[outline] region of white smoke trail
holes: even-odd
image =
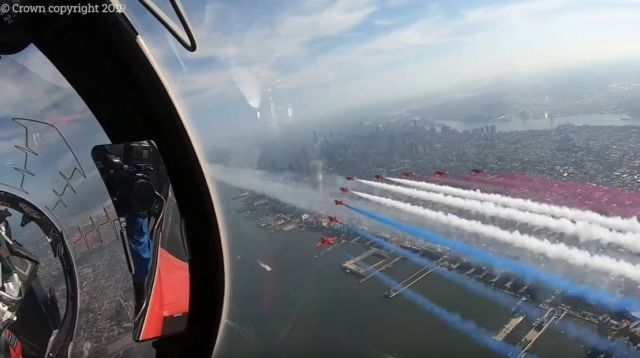
[[[640,222],[635,218],[610,217],[602,215],[592,211],[583,210],[561,206],[539,203],[526,199],[510,197],[497,194],[462,189],[430,183],[396,178],[386,178],[394,182],[414,187],[423,190],[433,191],[455,196],[465,197],[471,199],[492,202],[499,205],[507,206],[527,211],[534,212],[559,217],[563,217],[574,220],[591,222],[614,230],[625,231],[629,231],[640,233]]]
[[[561,244],[555,244],[545,239],[541,240],[531,236],[523,234],[517,231],[508,231],[492,225],[487,225],[475,220],[464,219],[454,215],[431,210],[418,206],[391,199],[354,191],[353,194],[361,198],[392,208],[400,210],[423,217],[431,221],[454,227],[461,230],[491,238],[544,255],[551,259],[557,259],[566,261],[572,264],[602,271],[615,275],[621,275],[636,281],[640,283],[640,265],[635,265],[631,263],[602,255],[593,255],[587,251]]]
[[[612,243],[636,252],[640,252],[640,235],[630,232],[619,232],[585,221],[572,221],[566,218],[557,218],[532,212],[528,212],[513,208],[500,206],[495,203],[445,195],[441,193],[423,191],[412,188],[360,179],[358,181],[369,186],[419,199],[438,203],[466,210],[483,215],[511,220],[549,229],[578,237],[581,241],[597,241],[605,243]]]
[[[333,208],[330,193],[320,191],[311,187],[305,183],[292,182],[291,180],[286,180],[286,176],[282,174],[275,174],[259,170],[243,168],[235,168],[212,164],[210,172],[214,179],[221,181],[233,186],[247,190],[250,190],[276,199],[284,203],[303,209],[322,212]]]
[[[226,183],[231,186],[261,194],[297,208],[321,214],[325,213],[330,214],[341,207],[336,207],[333,201],[338,190],[330,191],[314,187],[308,183],[297,181],[294,173],[272,172],[254,169],[231,167],[215,164],[210,164],[209,173],[215,180]],[[357,214],[352,214],[348,211],[340,210],[341,217],[359,220]],[[324,181],[330,183],[336,182],[343,179],[331,176],[325,176]]]

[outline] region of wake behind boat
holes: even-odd
[[[259,265],[263,268],[266,270],[264,271],[271,272],[272,270],[272,268],[268,265],[260,261],[258,261]]]

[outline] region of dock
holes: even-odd
[[[380,272],[390,267],[396,262],[402,259],[404,257],[399,256],[392,259],[384,259],[380,262],[378,264],[382,263],[386,261],[386,263],[385,263],[378,268],[375,268],[376,265],[370,267],[370,272],[364,277],[359,281],[359,283],[363,283]]]
[[[436,262],[436,266],[434,267],[429,266],[425,266],[421,268],[413,274],[389,290],[386,294],[388,298],[393,298],[402,292],[416,283],[420,280],[428,275],[438,268],[439,262]]]
[[[488,287],[520,300],[512,311],[512,315],[500,330],[495,333],[494,340],[499,341],[507,340],[517,342],[518,352],[511,352],[510,357],[524,357],[549,327],[568,315],[592,324],[599,324],[598,316],[588,310],[578,311],[556,299],[563,293],[558,290],[551,291],[548,296],[534,299],[529,303],[542,311],[537,311],[532,319],[539,317],[524,337],[517,333],[527,317],[517,308],[521,301],[531,300],[528,292],[530,284],[504,271],[492,269],[469,262],[465,259],[455,255],[451,257],[447,248],[434,245],[427,246],[402,238],[385,236],[385,240],[405,249],[410,250],[435,262],[427,266],[412,266],[415,271],[399,283],[385,292],[385,296],[392,299],[424,278],[439,268],[464,275]],[[343,262],[342,267],[348,272],[359,276],[359,282],[364,283],[377,274],[384,271],[403,258],[399,256],[393,250],[385,250],[378,247],[372,242],[360,236],[352,236],[348,235],[338,245],[346,244],[362,247],[363,252],[356,257]],[[333,250],[334,246],[319,254]],[[545,313],[540,316],[540,312]]]
[[[554,308],[550,308],[543,316],[539,318],[535,321],[531,330],[527,334],[519,343],[517,347],[521,348],[521,352],[518,358],[526,357],[526,354],[537,340],[551,324],[558,321],[563,318],[567,311],[562,310],[558,310]]]
[[[364,247],[371,247],[371,242],[368,240],[360,236],[357,236],[357,237],[349,241],[351,244],[358,245]]]
[[[509,321],[500,331],[494,338],[497,341],[502,341],[525,319],[525,315],[517,315],[519,316],[512,317]]]
[[[361,276],[365,277],[372,266],[359,264],[361,261],[366,259],[371,256],[378,256],[383,259],[373,266],[377,266],[387,258],[387,255],[380,250],[376,248],[370,248],[370,249],[359,255],[343,263],[342,266],[347,272],[355,274]]]

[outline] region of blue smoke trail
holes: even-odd
[[[603,291],[598,291],[588,286],[576,283],[570,280],[534,268],[500,256],[489,253],[463,243],[443,238],[426,230],[409,225],[397,220],[363,209],[346,204],[346,207],[366,217],[424,240],[447,247],[450,249],[473,258],[475,261],[512,272],[528,280],[541,283],[549,287],[563,291],[565,295],[583,298],[588,302],[596,303],[616,311],[640,311],[640,302],[632,298],[626,297],[616,298]]]
[[[516,300],[505,294],[488,288],[474,280],[462,275],[438,267],[436,263],[409,250],[400,247],[392,243],[378,237],[368,232],[362,230],[352,225],[344,223],[344,225],[350,230],[367,239],[388,250],[392,250],[419,265],[431,268],[437,268],[436,272],[442,276],[456,283],[473,290],[484,297],[494,300],[507,307],[514,307]],[[477,286],[482,287],[482,289],[476,289]]]
[[[489,299],[499,304],[508,309],[512,308],[516,301],[514,298],[504,293],[492,289],[477,281],[459,273],[442,268],[437,268],[436,263],[409,250],[400,247],[375,235],[360,229],[350,224],[343,223],[344,226],[355,233],[367,239],[388,250],[392,250],[419,265],[437,269],[435,272],[455,283],[460,285],[481,296]],[[591,346],[603,351],[609,352],[621,357],[639,356],[640,352],[632,349],[620,342],[614,342],[604,338],[593,332],[577,325],[570,321],[562,320],[553,325],[554,328],[564,330],[570,337],[582,340]],[[530,317],[539,315],[539,309],[530,303],[522,302],[520,306],[521,311]]]
[[[450,312],[414,291],[410,289],[404,289],[401,293],[404,297],[426,311],[435,315],[454,329],[465,334],[471,339],[479,344],[484,346],[501,355],[506,356],[519,356],[521,350],[504,342],[493,339],[492,333],[483,328],[478,326],[475,322],[463,319],[459,314]],[[391,288],[399,285],[396,281],[381,272],[377,272],[374,276],[380,280],[385,285]],[[530,357],[537,357],[534,355],[527,355]]]

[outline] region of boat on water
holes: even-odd
[[[268,265],[260,261],[258,261],[259,265],[264,269],[266,270],[264,271],[271,272],[272,270],[272,268]]]

